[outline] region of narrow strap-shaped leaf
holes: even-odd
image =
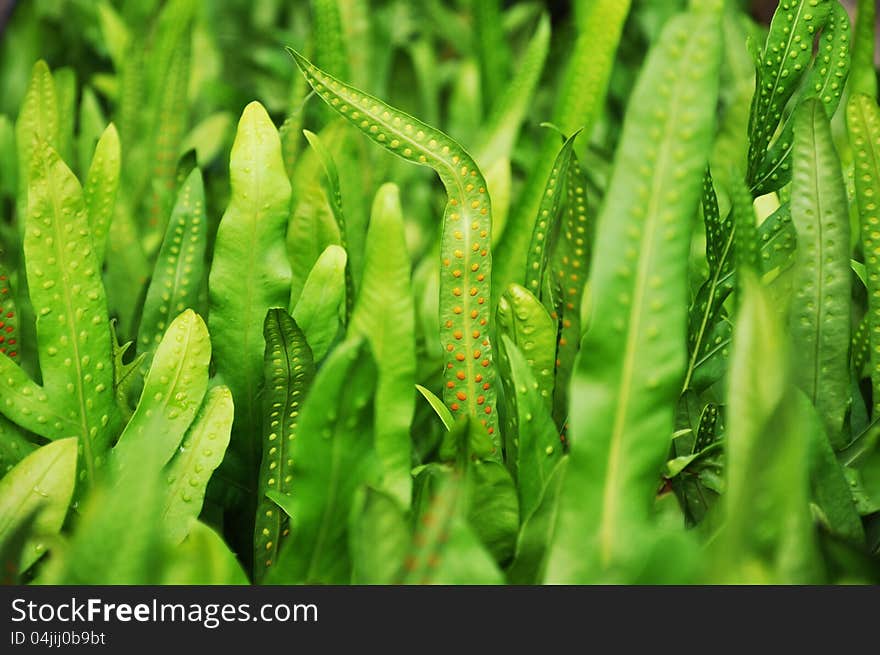
[[[734,240],[734,262],[738,273],[747,270],[755,272],[759,269],[760,262],[759,241],[752,195],[749,191],[745,183],[739,175],[735,174],[731,178],[731,186],[730,193],[733,206]]]
[[[268,308],[289,306],[290,266],[286,256],[284,241],[290,202],[290,186],[282,160],[280,138],[263,106],[254,101],[244,109],[232,149],[230,165],[231,199],[218,228],[209,280],[209,321],[216,369],[232,391],[235,402],[236,418],[232,447],[250,462],[247,468],[256,474],[261,453],[259,430],[261,410],[258,396],[263,380],[263,322]]]
[[[491,208],[484,178],[474,161],[460,145],[444,134],[383,102],[328,75],[314,66],[297,53],[291,51],[298,65],[318,95],[375,142],[407,160],[431,167],[439,174],[448,194],[441,241],[440,314],[452,325],[443,329],[445,382],[453,381],[453,388],[444,387],[444,399],[454,413],[465,413],[479,418],[497,443],[494,380],[495,374],[489,337],[491,266]],[[471,338],[459,340],[453,336],[459,332]]]
[[[771,140],[783,117],[783,110],[797,89],[813,55],[812,44],[816,35],[826,22],[832,4],[831,0],[787,0],[779,5],[774,15],[764,48],[761,54],[756,79],[756,86],[749,123],[749,155],[748,182],[754,182]]]
[[[96,3],[96,11],[102,38],[114,67],[118,70],[124,61],[131,36],[130,31],[124,20],[109,2],[102,0]]]
[[[312,25],[314,33],[315,57],[317,64],[330,73],[346,80],[350,77],[348,54],[348,48],[345,42],[339,5],[338,0],[310,0],[312,17]]]
[[[119,90],[113,119],[119,130],[122,144],[136,144],[141,137],[141,124],[143,120],[144,100],[146,93],[145,62],[146,58],[146,50],[142,37],[138,36],[132,38],[128,44],[125,59],[117,69],[119,80]],[[123,171],[127,178],[135,172]]]
[[[76,114],[75,109],[77,81],[75,71],[71,68],[65,67],[56,70],[53,75],[55,83],[59,119],[57,149],[63,160],[74,168],[75,164],[73,157],[73,137]]]
[[[539,393],[548,408],[552,407],[556,358],[557,324],[537,298],[528,289],[512,283],[499,300],[496,316],[499,334],[504,334],[521,349],[539,386]]]
[[[880,145],[880,108],[875,100],[860,94],[854,94],[849,101],[847,109],[847,121],[854,158],[856,199],[859,218],[861,243],[865,258],[868,310],[865,318],[869,347],[870,374],[872,382],[874,404],[872,414],[876,417],[880,408],[880,312],[880,237],[877,230],[880,223]],[[854,350],[854,357],[859,352]],[[862,370],[858,367],[856,373]]]
[[[157,471],[174,456],[186,432],[196,415],[208,386],[208,366],[211,356],[211,343],[203,319],[191,310],[186,310],[172,321],[157,349],[149,372],[146,378],[139,403],[113,450],[116,470],[126,473],[133,468],[152,468]]]
[[[876,35],[876,18],[877,6],[875,0],[858,0],[856,18],[856,22],[853,46],[851,88],[853,92],[864,94],[871,98],[877,99],[877,71],[875,63]]]
[[[546,14],[542,14],[531,40],[521,58],[517,71],[504,92],[491,106],[491,114],[480,132],[477,145],[474,150],[476,160],[486,171],[487,179],[492,165],[500,159],[510,157],[519,130],[529,108],[541,75],[548,53],[551,33],[550,22]],[[490,188],[496,213],[498,204],[496,192],[489,179]],[[497,225],[493,225],[493,231],[498,231]]]
[[[147,218],[149,231],[157,235],[164,233],[174,195],[176,167],[181,145],[188,125],[188,92],[191,63],[191,49],[189,31],[180,26],[181,32],[169,55],[170,59],[159,88],[154,90],[159,96],[156,101],[150,157],[151,174]],[[188,25],[190,19],[188,15],[184,20],[184,25]],[[182,4],[194,4],[189,0],[185,0]],[[166,12],[175,3],[166,6]]]
[[[509,364],[509,374],[512,379],[515,396],[517,448],[515,452],[507,455],[515,457],[517,486],[519,497],[521,514],[524,518],[537,509],[552,473],[563,454],[562,444],[546,403],[540,393],[538,384],[524,355],[512,340],[502,335],[502,341]]]
[[[79,111],[79,127],[77,135],[77,161],[78,171],[87,173],[94,155],[96,144],[108,126],[108,122],[93,89],[86,85],[82,90]]]
[[[565,197],[564,190],[572,157],[574,141],[580,133],[580,129],[566,139],[555,160],[546,184],[534,225],[526,263],[525,287],[538,297],[541,293],[544,275],[552,249],[550,241],[555,232]]]
[[[415,407],[416,353],[415,316],[410,271],[411,265],[405,238],[405,228],[398,187],[389,183],[379,188],[374,201],[366,240],[365,265],[358,299],[348,332],[362,335],[369,343],[378,368],[376,399],[376,452],[383,466],[383,487],[404,509],[409,506],[411,495],[411,446],[410,427]]]
[[[348,244],[346,224],[338,170],[334,158],[328,149],[324,147],[317,135],[307,130],[303,131],[310,145],[318,155],[326,174],[328,185],[328,197],[338,227],[340,239],[339,245],[348,253]],[[349,322],[354,305],[355,293],[350,261],[348,256],[345,263],[345,314],[344,319],[346,326]]]
[[[726,271],[730,264],[728,257],[730,249],[730,241],[733,230],[732,216],[722,219],[711,171],[707,169],[704,177],[701,204],[706,235],[706,254],[710,272],[721,271]]]
[[[53,77],[46,62],[41,59],[34,64],[29,83],[19,113],[15,128],[19,172],[18,209],[18,216],[26,216],[29,173],[34,151],[42,140],[57,149],[59,137],[59,123],[57,94]]]
[[[844,470],[829,442],[818,417],[813,410],[810,424],[813,429],[809,430],[810,450],[811,459],[810,472],[812,499],[821,511],[821,520],[831,533],[848,540],[859,547],[865,543],[865,532],[857,510],[852,491],[846,479]]]
[[[452,86],[446,102],[446,108],[448,131],[462,141],[473,142],[479,129],[480,118],[484,113],[481,101],[481,80],[477,61],[471,57],[464,57],[458,64],[457,71],[452,81]]]
[[[270,569],[266,582],[271,584],[296,582],[342,584],[350,581],[351,565],[347,533],[348,519],[356,491],[362,484],[374,481],[376,472],[372,430],[372,398],[375,382],[375,369],[362,340],[348,340],[336,348],[316,376],[303,408],[297,437],[293,442],[290,454],[293,464],[290,470],[292,477],[290,496],[272,490],[266,494],[291,517],[291,534],[282,547],[275,565]]]
[[[110,224],[115,208],[116,198],[120,182],[120,171],[121,155],[119,137],[115,126],[111,123],[104,131],[97,143],[88,171],[83,191],[89,220],[89,225],[99,264],[103,266]]]
[[[480,64],[481,68],[481,84],[484,96],[483,104],[487,106],[501,94],[501,86],[508,75],[511,55],[504,33],[500,0],[481,0],[472,3]]]
[[[136,331],[135,323],[144,286],[151,271],[151,267],[146,255],[138,226],[135,222],[136,213],[131,203],[133,197],[125,188],[125,169],[123,169],[123,192],[118,193],[113,217],[110,223],[108,240],[106,240],[104,281],[109,308],[112,314],[118,318],[119,332],[127,338],[134,338]]]
[[[795,365],[796,381],[815,405],[823,421],[830,441],[836,449],[844,446],[843,423],[850,399],[848,357],[850,333],[851,293],[849,214],[846,191],[842,177],[840,161],[834,146],[829,120],[819,100],[807,100],[798,108],[795,120],[794,167],[791,212],[798,239],[797,257],[793,281],[794,297],[791,320],[791,334],[796,354]]]
[[[829,117],[833,116],[839,105],[850,70],[850,24],[847,12],[839,2],[832,2],[826,25],[819,40],[819,51],[813,66],[804,81],[804,97],[816,97],[822,102]],[[791,116],[768,151],[752,185],[755,195],[763,195],[779,189],[790,181],[792,172],[791,155],[794,141],[793,132],[793,118]]]
[[[59,440],[39,448],[22,460],[0,480],[0,543],[36,510],[40,510],[32,527],[31,539],[25,547],[19,569],[24,571],[45,552],[45,545],[40,539],[58,532],[62,526],[76,485],[77,440],[73,438]]]
[[[693,443],[692,454],[696,454],[700,453],[713,444],[718,438],[717,430],[719,414],[718,406],[712,403],[708,403],[704,408],[700,416],[695,438]]]
[[[440,419],[447,431],[452,429],[455,422],[450,410],[446,406],[441,399],[428,389],[417,383],[416,388],[423,397],[424,397]]]
[[[687,391],[692,385],[700,358],[705,355],[707,342],[718,320],[723,304],[733,289],[733,269],[735,229],[732,213],[725,219],[721,217],[711,172],[707,169],[703,182],[703,192],[701,200],[706,236],[706,253],[710,274],[708,279],[700,288],[689,310],[688,342],[689,356],[682,391]]]
[[[27,422],[23,426],[49,438],[76,435],[80,438],[81,477],[91,483],[117,428],[118,416],[114,399],[109,320],[99,265],[89,230],[85,204],[79,182],[50,145],[43,143],[35,150],[33,163],[29,177],[28,212],[24,244],[30,298],[36,315],[36,331],[43,386],[55,410],[65,418],[67,425],[61,426],[49,418],[47,410],[36,416],[36,427]]]
[[[291,452],[297,433],[301,408],[315,373],[315,364],[305,336],[291,316],[285,310],[275,308],[267,312],[264,328],[266,346],[264,362],[265,376],[263,431],[263,455],[260,469],[257,510],[254,537],[254,576],[257,583],[261,581],[267,570],[276,560],[282,544],[289,532],[288,518],[265,494],[270,491],[288,495],[292,492],[293,477]]]
[[[557,533],[548,564],[548,581],[573,583],[593,580],[614,563],[625,562],[639,550],[639,537],[648,529],[659,473],[668,450],[674,421],[673,409],[685,370],[686,309],[681,301],[685,295],[691,218],[697,209],[713,133],[721,48],[720,11],[688,12],[669,21],[649,56],[630,101],[610,186],[597,227],[597,242],[591,272],[592,296],[591,325],[585,335],[571,389],[571,453],[564,485]]]
[[[187,309],[198,310],[205,270],[205,254],[207,235],[207,222],[205,214],[205,196],[201,173],[196,167],[190,174],[180,189],[156,261],[153,274],[144,300],[137,340],[138,352],[146,355],[141,366],[142,373],[146,373],[152,361],[152,356],[171,320]]]
[[[573,153],[566,183],[566,205],[560,232],[560,238],[554,253],[553,269],[555,273],[555,281],[561,289],[563,298],[557,348],[556,377],[554,388],[554,417],[558,425],[564,425],[567,416],[569,385],[576,356],[580,346],[582,332],[581,309],[592,254],[594,235],[594,222],[588,213],[586,191],[586,179],[576,155]]]
[[[287,234],[287,250],[292,272],[290,302],[294,306],[299,300],[305,283],[312,269],[320,256],[329,245],[341,245],[341,236],[331,208],[325,192],[317,182],[311,185],[299,187]]]
[[[743,284],[743,296],[736,324],[734,349],[730,369],[726,450],[726,488],[724,498],[725,524],[712,546],[717,561],[713,579],[728,583],[801,583],[815,575],[811,568],[815,550],[808,500],[809,426],[805,412],[813,411],[804,395],[791,387],[787,353],[781,321],[767,294],[752,275],[746,275]]]
[[[347,262],[346,252],[339,246],[332,245],[327,247],[318,259],[308,277],[298,301],[292,309],[291,314],[305,335],[316,361],[322,361],[339,333],[345,295],[345,273]]]
[[[880,288],[880,261],[877,256],[880,251],[880,239],[875,238],[880,218],[877,199],[880,192],[880,108],[875,101],[865,95],[857,94],[852,96],[847,107],[847,123],[850,135],[850,141],[855,159],[855,185],[862,245],[865,255],[865,266],[867,274],[868,310],[866,315],[868,338],[870,344],[871,382],[873,390],[874,406],[872,414],[876,415],[880,406],[880,354],[876,351],[880,342],[880,301],[876,296]]]
[[[608,85],[623,27],[630,10],[631,0],[598,0],[592,3],[579,22],[577,36],[566,63],[553,115],[553,122],[565,134],[571,134],[581,126],[587,138],[591,136],[605,101]],[[543,195],[543,190],[558,152],[558,144],[555,135],[546,135],[534,165],[509,222],[504,238],[499,244],[496,273],[492,296],[497,299],[510,282],[522,283],[529,240]]]
[[[555,529],[558,513],[560,497],[567,459],[563,457],[550,472],[534,510],[523,517],[518,537],[514,559],[507,571],[507,579],[510,584],[542,584],[547,562],[547,555]]]
[[[228,388],[222,385],[211,388],[207,393],[197,415],[180,444],[178,451],[167,465],[165,471],[167,484],[163,516],[169,536],[175,544],[186,538],[201,511],[207,486],[213,472],[220,464],[228,446],[234,415],[233,398]]]
[[[683,389],[702,390],[720,380],[726,372],[726,362],[729,355],[732,330],[730,322],[723,312],[723,304],[734,288],[736,269],[733,264],[735,231],[732,220],[728,218],[731,229],[727,234],[726,251],[723,264],[700,289],[689,311],[689,341],[690,355]],[[764,274],[779,271],[789,267],[794,257],[796,245],[796,236],[791,219],[790,205],[786,203],[763,221],[757,230],[757,240],[760,245],[760,272]]]
[[[5,115],[0,115],[0,195],[5,197],[16,198],[19,191],[19,174],[17,156],[16,136],[15,127],[9,117]]]

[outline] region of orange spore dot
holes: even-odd
[[[456,396],[459,400],[464,401],[466,398],[466,394],[463,392],[459,391],[456,395]]]

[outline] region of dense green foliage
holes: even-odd
[[[855,23],[840,0],[782,0],[770,25],[757,24],[739,0],[573,0],[570,4],[489,0],[136,1],[35,0],[16,4],[0,34],[0,543],[5,580],[41,584],[302,584],[879,583],[880,563],[880,134],[873,2],[859,2]]]

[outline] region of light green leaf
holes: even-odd
[[[233,392],[236,416],[232,447],[247,463],[247,469],[256,475],[261,454],[260,423],[261,410],[259,398],[263,375],[263,322],[269,307],[288,307],[291,272],[284,245],[290,199],[290,185],[282,162],[280,138],[265,109],[254,101],[243,112],[232,149],[230,165],[231,199],[218,229],[209,279],[209,322],[216,370]]]
[[[339,246],[331,245],[326,248],[315,264],[306,281],[299,299],[292,309],[291,314],[304,333],[316,361],[323,359],[337,335],[341,326],[340,309],[345,297],[345,274],[347,258],[346,252]]]
[[[411,494],[411,446],[410,427],[415,407],[414,385],[416,372],[415,315],[412,301],[411,264],[406,246],[404,221],[397,186],[388,184],[381,187],[375,197],[366,241],[365,264],[359,295],[349,329],[350,334],[360,334],[368,341],[378,367],[376,398],[376,451],[384,469],[382,488],[388,492],[406,509],[409,505]]]
[[[584,338],[571,389],[571,454],[564,483],[557,535],[549,556],[548,581],[573,583],[594,581],[609,567],[634,565],[650,525],[658,477],[669,448],[674,410],[685,369],[686,309],[684,303],[691,220],[696,210],[714,127],[721,45],[719,12],[692,12],[670,20],[648,58],[630,101],[611,183],[599,221],[592,272],[592,319]]]
[[[234,414],[233,400],[229,389],[224,386],[215,386],[207,393],[197,415],[180,444],[178,451],[165,468],[167,486],[163,517],[172,543],[178,543],[188,536],[201,511],[207,485],[214,470],[221,464],[229,442]]]
[[[815,405],[825,425],[829,440],[837,450],[844,445],[843,422],[850,401],[849,360],[851,279],[849,250],[850,238],[848,203],[839,160],[833,143],[830,124],[821,103],[808,99],[798,108],[795,120],[794,168],[791,211],[798,244],[793,284],[794,300],[790,326],[794,350],[796,381]]]
[[[31,529],[29,542],[24,549],[20,566],[21,571],[27,570],[46,550],[45,537],[52,536],[61,530],[73,493],[76,481],[77,439],[69,438],[55,441],[34,451],[22,460],[0,480],[0,542],[4,541],[33,511],[39,511]]]

